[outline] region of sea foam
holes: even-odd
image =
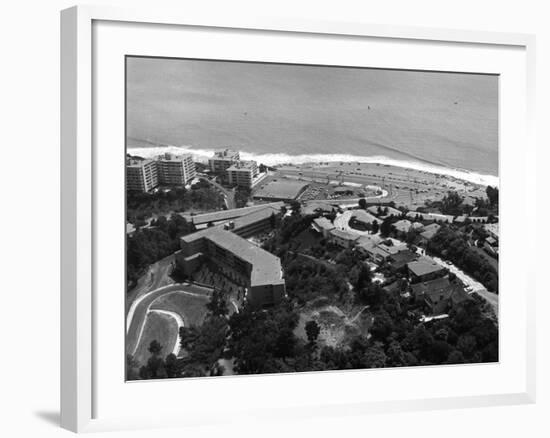
[[[260,163],[270,166],[289,164],[321,163],[332,162],[355,162],[387,165],[452,177],[480,185],[498,187],[500,182],[498,176],[477,173],[463,169],[450,168],[419,162],[394,159],[379,155],[375,156],[361,156],[346,154],[309,154],[291,155],[282,153],[258,154],[240,151],[241,160],[254,160]],[[184,153],[192,155],[195,161],[206,162],[214,153],[216,149],[204,149],[185,146],[133,147],[129,146],[127,152],[132,155],[140,156],[144,158],[152,158],[165,153],[180,154]]]

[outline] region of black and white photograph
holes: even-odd
[[[125,56],[126,225],[125,353],[126,381],[429,366],[455,366],[499,362],[499,75],[491,74],[196,59]]]

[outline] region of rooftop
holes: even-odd
[[[367,211],[375,215],[379,215],[381,216],[381,217],[394,215],[392,216],[399,216],[403,213],[401,211],[390,206],[371,206],[367,208]],[[378,211],[379,207],[381,212],[380,215]]]
[[[337,229],[334,229],[330,231],[331,234],[336,237],[344,240],[355,241],[359,239],[359,236],[355,234],[345,231]]]
[[[375,235],[364,235],[359,238],[357,242],[358,246],[367,250],[374,248],[374,247],[380,243],[381,239],[379,236]]]
[[[168,152],[159,156],[156,158],[160,161],[183,161],[188,159],[192,159],[192,155],[190,154],[177,154],[179,155],[168,153]]]
[[[292,200],[296,199],[300,194],[308,185],[308,183],[296,180],[276,179],[260,186],[253,196],[257,198],[287,199]]]
[[[254,161],[238,161],[234,163],[226,170],[229,171],[250,170],[254,169],[257,167],[257,163]]]
[[[207,239],[230,252],[240,259],[251,265],[251,286],[256,286],[266,284],[277,284],[283,282],[282,273],[282,269],[279,258],[231,232],[224,230],[220,227],[211,227],[180,238],[183,242],[190,243],[203,238]]]
[[[425,227],[422,233],[421,232],[421,236],[428,240],[432,238],[439,230],[442,227],[438,224],[434,223]]]
[[[238,160],[239,158],[239,151],[231,150],[233,149],[227,149],[226,147],[226,149],[214,152],[214,156],[211,158],[221,160],[219,159],[226,160]]]
[[[315,218],[313,221],[315,225],[316,225],[321,229],[327,230],[331,230],[335,228],[333,224],[327,218],[323,217],[318,217],[320,218]]]
[[[273,215],[276,215],[280,213],[280,208],[275,208],[268,206],[263,208],[242,216],[234,220],[234,225],[233,230],[237,231],[240,229],[260,221],[269,218]]]
[[[453,222],[454,218],[454,216],[450,215],[445,215],[437,213],[423,213],[415,211],[410,211],[405,215],[410,218],[414,218],[418,216],[422,218],[422,220],[429,220],[447,222]]]
[[[253,206],[234,209],[217,211],[198,215],[183,215],[184,218],[196,225],[206,224],[210,222],[216,223],[217,222],[226,221],[250,214],[251,213],[270,207],[279,210],[284,206],[284,202],[275,202],[271,203],[263,204]]]
[[[394,223],[393,225],[397,231],[402,232],[408,232],[411,227],[412,223],[409,220],[403,219]]]
[[[408,263],[408,267],[411,272],[417,276],[421,276],[440,271],[446,269],[428,257],[422,257],[417,261],[413,261],[415,262]]]
[[[379,222],[379,219],[374,216],[366,211],[364,210],[360,209],[355,211],[354,211],[351,217],[357,221],[362,222],[367,224],[371,224],[375,221]]]

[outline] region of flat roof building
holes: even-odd
[[[143,192],[148,192],[160,185],[172,185],[170,186],[184,185],[196,176],[195,165],[190,154],[176,155],[166,153],[153,160],[149,159],[144,160],[132,159],[127,159],[126,166],[126,186],[128,191]]]
[[[146,160],[128,159],[126,165],[126,188],[128,191],[139,192],[148,192],[157,187],[159,183],[157,163],[152,160]]]
[[[193,223],[197,229],[206,228],[210,223],[216,225],[221,224],[269,207],[279,212],[285,204],[282,202],[274,202],[246,207],[227,210],[222,210],[214,212],[201,214],[197,215],[185,214],[182,215],[187,221]]]
[[[359,238],[359,236],[355,234],[345,231],[337,229],[334,229],[329,232],[329,237],[332,242],[337,245],[344,248],[349,248],[353,247],[356,242]]]
[[[211,227],[180,238],[181,250],[178,254],[178,261],[183,267],[185,273],[189,275],[202,264],[201,258],[205,257],[217,266],[220,271],[234,282],[247,288],[246,299],[252,306],[259,307],[276,304],[285,297],[285,283],[279,258],[242,238],[232,232],[219,227]]]
[[[234,163],[240,161],[240,155],[239,151],[228,149],[223,150],[215,152],[213,157],[209,158],[209,166],[210,170],[214,173],[220,174],[225,176],[225,171]]]
[[[226,179],[228,184],[248,188],[252,188],[254,183],[254,179],[258,174],[258,169],[256,161],[236,161],[229,166],[226,170]]]
[[[176,155],[167,153],[158,157],[157,162],[159,181],[160,184],[171,185],[184,185],[196,177],[196,172],[195,165],[190,154]]]
[[[302,194],[309,184],[305,182],[296,180],[274,179],[260,187],[252,196],[256,199],[286,201],[288,202],[296,199]]]
[[[326,218],[324,217],[319,217],[314,219],[312,225],[315,230],[319,232],[323,235],[323,237],[327,238],[329,234],[329,232],[335,228],[332,222]]]
[[[426,281],[442,276],[446,273],[446,269],[442,266],[437,263],[433,260],[427,257],[422,257],[417,261],[412,262],[407,265],[411,278],[411,282]]]

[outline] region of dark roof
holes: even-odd
[[[417,259],[418,255],[408,249],[397,253],[390,256],[391,260],[391,264],[394,269],[400,269],[407,264]]]
[[[469,295],[464,290],[462,286],[456,281],[450,282],[447,276],[433,280],[410,285],[415,297],[424,296],[424,299],[430,303],[436,304],[444,300],[451,300],[452,305],[456,305],[471,299]]]
[[[279,258],[231,232],[223,230],[219,227],[212,227],[181,237],[181,240],[186,243],[191,243],[199,239],[208,239],[230,252],[240,259],[248,263],[252,267],[250,277],[251,286],[267,284],[278,284],[285,281],[282,278],[282,269]]]

